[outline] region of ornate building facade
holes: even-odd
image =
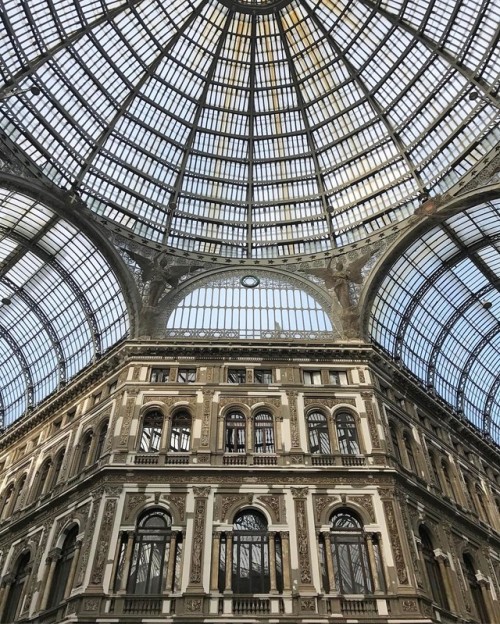
[[[499,624],[500,618],[500,206],[498,3],[492,0],[380,0],[71,0],[12,2],[0,6],[0,623],[5,624],[230,624],[375,624]]]
[[[499,620],[500,542],[500,474],[497,448],[467,425],[459,427],[448,411],[367,345],[246,344],[226,341],[138,341],[122,344],[41,408],[9,429],[2,438],[1,566],[2,574],[2,622],[129,621],[227,622],[231,621],[300,622],[358,621],[405,622],[495,622]]]

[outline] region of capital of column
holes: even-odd
[[[61,558],[62,549],[57,547],[48,552],[47,560],[48,562],[52,561],[56,561]]]
[[[447,564],[449,561],[448,555],[440,549],[438,548],[433,551],[434,553],[435,558],[438,562],[442,562],[443,564]]]
[[[489,580],[482,572],[478,571],[475,576],[478,583],[483,586],[487,588],[491,587],[490,586],[490,582]]]

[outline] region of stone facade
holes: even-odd
[[[242,344],[223,347],[147,343],[123,345],[97,376],[93,370],[66,388],[63,393],[11,427],[0,440],[0,570],[1,574],[0,609],[6,611],[18,583],[19,560],[30,554],[16,616],[27,622],[141,621],[226,622],[249,618],[265,622],[395,621],[412,623],[483,621],[491,624],[500,621],[499,594],[500,574],[500,463],[497,449],[463,424],[461,431],[451,415],[406,379],[402,396],[400,383],[368,345],[348,349],[295,347],[293,351],[263,346],[259,359]],[[267,521],[266,545],[270,569],[270,590],[266,595],[233,591],[236,560],[234,519],[244,510],[254,510]],[[130,591],[140,520],[157,509],[172,519],[162,560],[162,585],[154,595]],[[335,538],[329,525],[333,513],[352,512],[362,526],[361,541],[365,554],[369,589],[357,594],[342,592]],[[432,536],[435,558],[448,603],[439,604],[430,586],[421,538],[423,529]],[[66,538],[73,529],[77,537],[61,600],[54,605],[51,585],[60,573]],[[154,411],[163,417],[157,448],[141,450],[145,416]],[[241,449],[228,451],[226,418],[236,410],[244,417]],[[329,447],[315,453],[308,417],[312,412],[323,414]],[[263,412],[272,418],[272,452],[258,449],[255,416]],[[345,441],[338,425],[338,414],[351,414],[359,452],[345,452]],[[188,367],[199,371],[190,382],[180,382],[173,373],[166,382],[151,382],[153,368],[175,370]],[[181,413],[191,418],[188,447],[174,450],[175,416]],[[247,370],[246,383],[236,384],[227,382],[227,368],[236,364]],[[261,366],[273,370],[273,384],[257,384],[253,371]],[[321,371],[319,385],[304,385],[303,370]],[[326,383],[329,371],[344,371],[342,384]],[[477,585],[472,586],[465,562],[474,561]],[[468,477],[480,486],[470,498],[464,482]],[[55,457],[64,448],[64,466],[57,473]],[[50,458],[45,484],[39,485],[41,469]],[[91,442],[85,447],[84,439],[90,430]]]

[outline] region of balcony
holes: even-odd
[[[165,463],[169,465],[182,465],[189,464],[189,458],[190,456],[188,454],[172,453],[165,458]]]
[[[159,462],[159,456],[156,454],[145,454],[143,455],[136,455],[134,459],[134,463],[137,465],[157,465]]]
[[[248,596],[243,597],[234,597],[232,601],[232,611],[233,615],[266,615],[271,613],[271,606],[270,599],[266,598],[260,598]]]
[[[257,454],[253,456],[253,465],[268,466],[277,465],[277,456],[269,454]]]
[[[247,465],[247,458],[246,454],[242,453],[233,453],[231,454],[227,454],[223,456],[223,465]]]

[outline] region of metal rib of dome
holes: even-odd
[[[5,3],[1,97],[14,87],[38,86],[39,96],[11,97],[2,101],[4,130],[50,179],[65,188],[74,188],[95,212],[146,239],[179,250],[244,259],[281,257],[327,251],[364,238],[411,215],[423,191],[443,193],[481,160],[498,141],[498,38],[499,8],[493,1],[440,2],[352,0],[298,0],[276,5],[271,12],[243,11],[242,4],[212,0],[131,0],[111,2]],[[473,89],[480,97],[468,99]]]
[[[500,200],[494,200],[469,209],[448,219],[413,242],[393,265],[379,288],[372,307],[371,338],[459,412],[463,413],[476,427],[500,443],[500,226]]]
[[[125,303],[120,286],[111,267],[91,240],[50,208],[18,192],[0,189],[0,378],[2,382],[0,392],[0,426],[8,425],[60,387],[127,334],[129,322]]]

